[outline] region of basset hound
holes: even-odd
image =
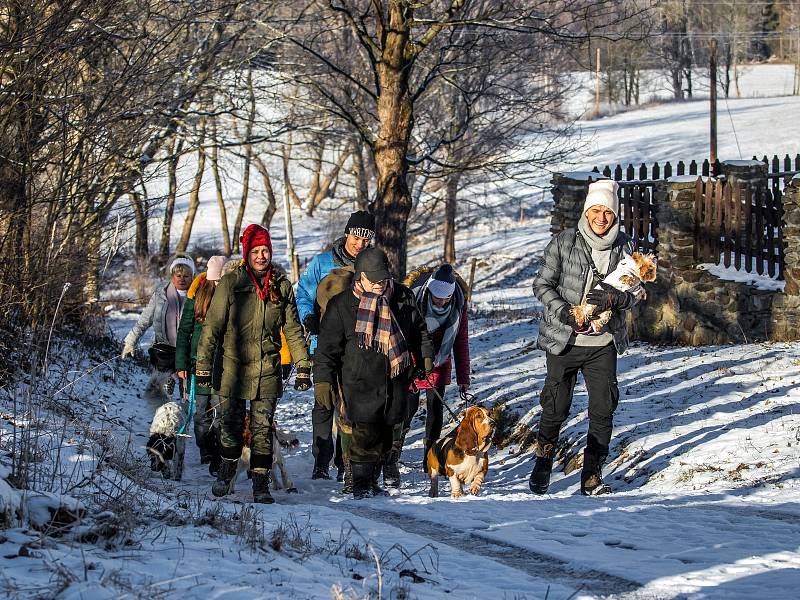
[[[488,450],[491,444],[495,429],[495,423],[485,408],[473,406],[468,408],[458,426],[446,436],[436,441],[427,452],[425,459],[425,469],[431,481],[429,497],[438,497],[438,476],[447,475],[451,486],[451,498],[462,497],[462,483],[469,486],[469,492],[475,496],[479,493],[488,469]]]

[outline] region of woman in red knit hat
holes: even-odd
[[[221,414],[220,435],[220,452],[222,459],[212,491],[215,496],[225,496],[229,491],[242,450],[243,425],[246,405],[250,401],[250,425],[252,436],[251,461],[254,502],[274,503],[269,491],[269,472],[272,466],[272,445],[275,407],[282,392],[280,349],[282,328],[297,369],[295,388],[302,391],[310,388],[310,365],[306,343],[299,320],[291,283],[271,262],[272,248],[269,232],[260,225],[250,224],[240,237],[245,261],[243,266],[222,277],[207,313],[197,353],[196,378],[197,385],[210,385],[215,352],[221,344],[222,372],[218,376]]]

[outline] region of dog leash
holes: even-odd
[[[189,435],[185,433],[187,426],[193,419],[195,410],[196,394],[195,374],[192,372],[190,380],[188,405],[187,418],[176,434],[181,435]]]
[[[431,387],[426,389],[432,390],[435,396],[442,404],[447,410],[449,414],[450,414],[454,421],[458,421],[458,417],[444,400],[442,396],[435,387],[432,383],[430,379],[432,375],[427,375],[424,380]],[[412,387],[415,392],[419,392],[422,390],[416,385],[416,381],[412,382]]]

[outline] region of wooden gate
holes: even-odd
[[[750,185],[743,183],[738,185],[713,179],[698,179],[695,192],[695,258],[698,263],[720,264],[750,273],[767,274],[771,277],[783,278],[783,249],[781,227],[782,208],[781,195],[773,192],[767,185]]]

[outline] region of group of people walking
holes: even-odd
[[[216,497],[228,494],[242,452],[244,424],[249,405],[253,501],[272,503],[269,487],[275,409],[282,392],[289,359],[296,367],[295,390],[305,391],[314,387],[312,422],[313,479],[332,479],[329,468],[333,460],[343,492],[358,498],[388,494],[385,488],[401,487],[399,461],[412,420],[420,407],[420,391],[426,390],[425,451],[442,435],[444,396],[454,368],[459,391],[464,395],[471,386],[467,289],[451,264],[415,270],[402,282],[393,278],[385,252],[371,245],[375,232],[375,217],[363,210],[351,214],[342,237],[309,263],[294,290],[284,272],[273,263],[270,232],[254,223],[242,233],[243,259],[230,261],[220,255],[209,258],[207,271],[195,276],[193,259],[182,254],[169,262],[169,281],[158,284],[151,300],[124,342],[123,357],[133,354],[139,337],[152,324],[157,345],[176,348],[171,372],[154,374],[150,387],[172,395],[172,381],[189,382],[193,371],[196,397],[195,436],[202,460],[216,477],[211,491]],[[589,394],[589,433],[580,488],[586,494],[605,492],[601,469],[608,452],[614,410],[617,404],[616,356],[626,348],[625,312],[637,301],[632,294],[597,285],[631,249],[627,236],[619,230],[617,196],[614,182],[598,182],[589,187],[583,218],[577,227],[558,234],[547,247],[543,265],[534,282],[534,293],[544,306],[538,345],[547,352],[547,375],[541,397],[542,412],[529,488],[539,495],[547,491],[560,429],[568,415],[578,370],[583,373]],[[604,330],[595,335],[578,327],[568,308],[585,300],[615,314]]]

